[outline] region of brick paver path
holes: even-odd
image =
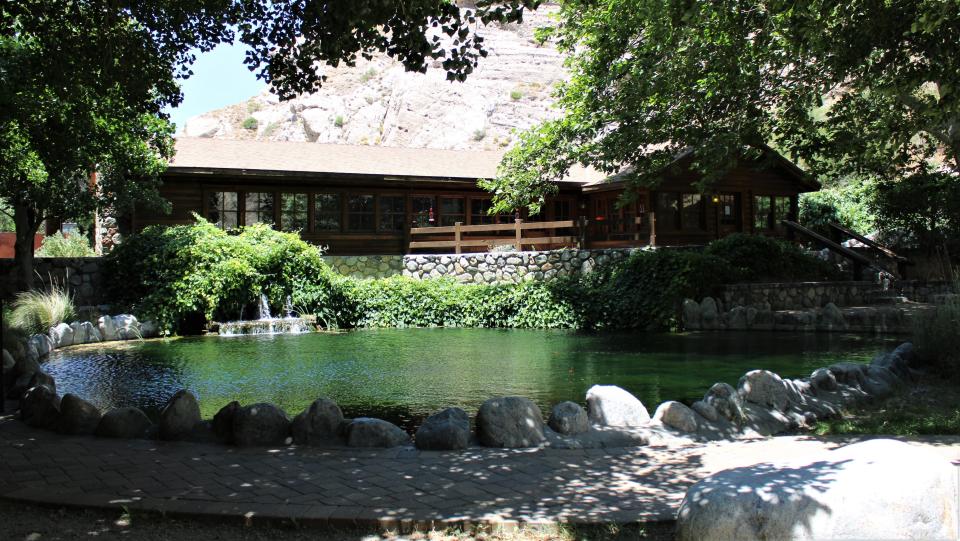
[[[688,485],[717,469],[775,458],[769,452],[806,452],[824,442],[777,438],[754,444],[741,442],[704,446],[576,450],[546,449],[522,450],[471,449],[460,453],[419,452],[411,448],[369,451],[353,449],[267,448],[246,449],[204,444],[99,439],[90,437],[67,437],[29,428],[8,418],[0,418],[0,497],[45,503],[138,509],[198,515],[227,515],[260,518],[294,518],[301,521],[384,527],[467,525],[485,522],[511,524],[517,522],[647,522],[672,520]],[[953,440],[943,450],[953,458],[960,456],[960,447]]]

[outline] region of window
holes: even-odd
[[[378,231],[387,232],[403,232],[405,224],[405,200],[403,196],[391,195],[379,196],[379,218]]]
[[[754,230],[765,230],[770,228],[771,224],[771,200],[769,196],[754,196]]]
[[[308,195],[304,193],[283,193],[281,196],[281,214],[280,221],[281,229],[285,231],[302,231],[307,229],[308,225]]]
[[[436,201],[434,197],[428,196],[414,196],[410,198],[412,217],[415,227],[426,227],[435,225]]]
[[[774,225],[776,229],[781,227],[780,221],[784,220],[792,220],[791,211],[791,197],[787,196],[778,196],[774,198]]]
[[[314,197],[314,231],[340,231],[341,227],[341,199],[340,194],[332,193],[317,193]]]
[[[569,200],[555,200],[553,203],[553,220],[558,221],[572,220],[572,202]]]
[[[703,229],[703,225],[702,198],[700,193],[695,194],[685,193],[681,195],[681,227],[685,230],[698,230]]]
[[[679,209],[678,194],[669,192],[660,192],[656,194],[655,205],[656,219],[658,228],[667,230],[676,228],[679,217]]]
[[[487,213],[492,206],[492,202],[490,199],[472,198],[470,202],[470,224],[474,225],[481,224],[492,224],[496,222],[496,217]]]
[[[248,192],[245,196],[245,216],[244,225],[249,226],[259,223],[273,224],[274,220],[274,194],[269,192]]]
[[[739,198],[738,194],[733,194],[727,193],[718,195],[719,202],[720,220],[721,225],[736,225],[740,222]]]
[[[372,231],[374,227],[375,214],[374,203],[375,199],[373,195],[349,195],[347,202],[347,229],[350,231]]]
[[[453,226],[457,222],[465,222],[465,200],[462,198],[440,198],[440,208],[441,226]]]
[[[239,224],[238,192],[214,192],[209,194],[208,199],[208,208],[207,217],[208,221],[224,229],[229,229],[236,228]]]

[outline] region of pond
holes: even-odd
[[[424,417],[446,406],[460,406],[473,414],[483,401],[493,396],[518,395],[534,399],[547,416],[553,404],[567,399],[583,403],[586,389],[595,384],[616,384],[636,394],[651,412],[663,400],[697,401],[712,383],[722,381],[734,384],[745,371],[756,368],[770,369],[786,377],[808,376],[813,369],[843,360],[867,363],[877,352],[897,346],[894,339],[825,333],[580,334],[564,331],[473,329],[390,329],[328,334],[179,338],[73,347],[53,352],[44,367],[56,380],[59,393],[75,393],[100,407],[139,406],[153,417],[175,391],[186,387],[198,396],[204,418],[210,418],[231,399],[246,404],[265,401],[281,406],[292,417],[322,395],[338,401],[347,416],[372,416],[388,419],[407,429],[415,428]]]

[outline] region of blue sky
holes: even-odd
[[[261,92],[265,87],[262,81],[258,81],[253,73],[242,63],[246,47],[239,44],[221,44],[211,51],[197,55],[197,60],[192,67],[194,75],[182,83],[184,99],[178,108],[168,110],[178,132],[182,130],[186,120],[191,117],[211,110],[242,101]]]

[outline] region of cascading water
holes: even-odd
[[[258,306],[258,319],[227,322],[220,325],[219,334],[224,336],[258,335],[281,334],[298,334],[312,331],[311,326],[307,319],[299,317],[294,317],[293,312],[292,300],[289,295],[284,302],[284,311],[285,317],[281,318],[272,317],[266,294],[260,294]]]

